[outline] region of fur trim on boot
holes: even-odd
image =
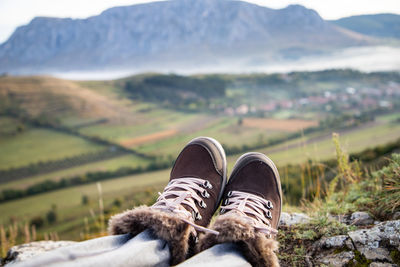
[[[131,234],[136,235],[147,229],[151,229],[157,237],[164,240],[168,243],[171,254],[171,265],[175,265],[185,260],[187,256],[189,247],[189,238],[191,231],[191,226],[183,221],[173,213],[169,213],[144,206],[142,206],[113,216],[109,221],[109,225],[108,229],[109,233],[114,235],[119,234],[131,233]]]
[[[254,266],[266,266],[279,267],[279,261],[274,251],[276,251],[278,247],[278,242],[269,238],[263,233],[256,232],[249,222],[243,219],[242,217],[231,214],[224,215],[219,215],[212,227],[212,229],[218,231],[220,235],[208,234],[200,237],[200,241],[197,247],[198,252],[202,251],[211,247],[216,244],[231,242],[239,245],[246,259]]]

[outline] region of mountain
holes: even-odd
[[[344,18],[337,20],[331,22],[341,27],[346,28],[352,31],[367,35],[378,37],[395,38],[400,39],[400,15],[392,14],[378,14],[374,15],[367,15],[353,16]]]
[[[0,72],[29,73],[50,70],[54,71],[107,69],[116,68],[122,69],[136,67],[151,69],[155,67],[165,67],[228,63],[232,61],[243,60],[253,61],[279,59],[313,53],[320,53],[326,50],[341,47],[367,44],[369,39],[326,22],[314,11],[299,5],[291,5],[286,8],[275,10],[240,1],[220,0],[172,0],[137,5],[111,8],[97,16],[81,19],[36,17],[27,25],[19,27],[6,42],[0,46]]]

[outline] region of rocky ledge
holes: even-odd
[[[356,229],[341,235],[325,236],[308,243],[308,247],[301,256],[308,266],[359,266],[382,267],[390,267],[399,266],[400,258],[400,222],[398,214],[394,214],[393,220],[382,222],[376,222],[366,212],[356,212],[352,214],[344,216],[330,216],[330,220],[335,220],[343,224],[355,226]],[[15,246],[10,249],[4,263],[24,261],[32,257],[47,251],[60,247],[64,247],[74,243],[71,241],[41,241]],[[301,225],[309,224],[313,219],[302,213],[293,213],[289,214],[284,212],[281,217],[280,226],[284,235],[292,229]],[[289,265],[286,261],[281,261],[282,266],[302,266],[305,264],[293,262]],[[281,242],[281,250],[288,244]],[[289,254],[289,258],[294,256]]]
[[[331,236],[323,236],[319,239],[310,243],[303,256],[308,266],[359,266],[386,267],[399,266],[400,260],[400,221],[399,214],[393,214],[393,220],[381,222],[374,221],[372,217],[366,212],[355,212],[355,213],[343,216],[329,216],[329,220],[335,220],[339,222],[356,228],[355,230],[347,232],[347,234]],[[280,222],[284,232],[290,232],[290,228],[303,224],[310,223],[312,219],[306,215],[301,213],[293,213],[291,214],[283,213]],[[284,262],[282,265],[287,266]],[[280,244],[284,246],[287,244]],[[294,264],[300,266],[302,265]]]
[[[68,246],[75,243],[77,243],[73,241],[39,241],[18,245],[13,247],[9,250],[5,259],[0,263],[7,264],[13,262],[20,262],[28,260],[33,257],[43,253],[44,252],[52,250],[57,248],[64,247]]]
[[[314,244],[314,249],[310,256],[315,257],[316,262],[328,265],[337,266],[352,266],[358,263],[364,263],[370,266],[381,267],[397,266],[400,258],[400,220],[395,220],[378,223],[375,227],[348,232],[348,234],[322,238]]]

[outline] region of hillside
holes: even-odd
[[[189,66],[212,65],[224,64],[241,59],[250,62],[256,60],[261,52],[265,59],[295,58],[304,55],[323,52],[327,50],[350,46],[363,45],[371,43],[370,38],[339,28],[324,20],[314,11],[299,5],[291,5],[286,8],[275,10],[240,1],[216,0],[197,1],[193,0],[174,0],[111,8],[98,15],[85,19],[69,19],[38,17],[32,20],[28,25],[20,26],[7,41],[0,46],[0,72],[23,73],[34,73],[47,71],[121,69],[128,68],[153,69],[157,67]]]
[[[68,117],[79,117],[82,119],[98,118],[113,119],[119,119],[125,117],[123,107],[111,99],[92,90],[83,87],[74,82],[48,77],[0,77],[0,100],[1,106],[0,111],[8,108],[31,117],[40,117],[64,119]]]
[[[378,14],[374,15],[367,15],[353,16],[344,18],[337,20],[331,22],[334,24],[352,31],[371,36],[389,38],[395,38],[400,39],[400,15],[392,14]]]

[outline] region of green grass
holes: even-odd
[[[15,136],[4,137],[0,137],[0,169],[6,169],[12,167],[18,167],[37,162],[42,161],[54,160],[61,159],[84,153],[96,152],[105,148],[103,146],[92,143],[81,138],[46,129],[39,129],[31,128]]]
[[[395,122],[395,121],[400,119],[400,112],[395,112],[390,114],[379,116],[378,115],[377,120],[385,122]]]
[[[18,125],[22,125],[17,120],[10,117],[2,116],[0,116],[0,139],[4,136],[16,134],[18,126]]]
[[[75,167],[65,169],[45,174],[38,175],[30,177],[26,179],[0,184],[0,190],[12,188],[24,189],[34,184],[48,180],[53,180],[57,181],[63,178],[68,178],[72,177],[76,175],[80,175],[84,174],[88,172],[101,171],[113,171],[121,167],[135,167],[148,165],[149,161],[134,155],[124,155],[114,158],[110,159],[87,164]]]

